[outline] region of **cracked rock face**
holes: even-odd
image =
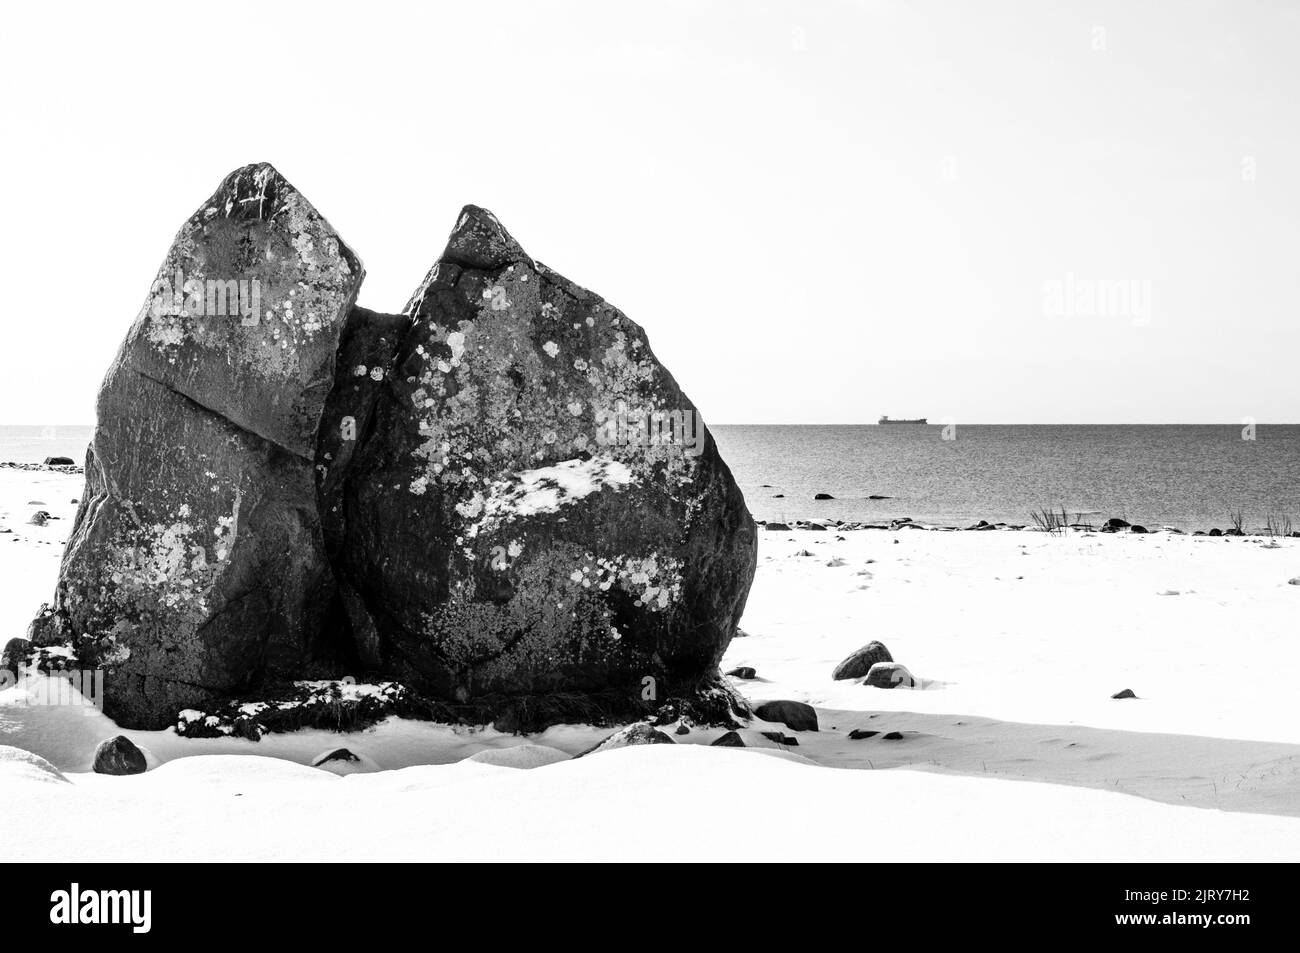
[[[316,507],[314,464],[316,432],[332,382],[340,338],[364,273],[358,260],[308,202],[268,164],[237,169],[182,227],[99,392],[96,429],[86,463],[87,483],[64,557],[53,609],[32,625],[37,643],[74,641],[81,666],[105,669],[105,712],[125,726],[157,728],[173,722],[177,710],[249,690],[266,678],[304,672],[330,579]]]
[[[606,302],[531,259],[488,211],[466,207],[442,255],[400,316],[354,306],[362,266],[326,223],[271,167],[261,164],[236,171],[182,229],[101,390],[84,497],[65,555],[55,603],[32,624],[37,643],[73,643],[81,663],[105,668],[105,712],[130,728],[174,723],[177,711],[268,691],[277,682],[312,677],[399,678],[432,698],[490,713],[511,699],[552,695],[620,697],[631,707],[692,692],[712,679],[744,606],[756,562],[754,522],[697,411],[653,354],[642,329]],[[155,302],[177,271],[203,282],[204,297],[160,308]],[[215,315],[207,301],[208,281],[235,280],[236,314]]]

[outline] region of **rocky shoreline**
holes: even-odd
[[[1102,523],[1073,522],[1049,529],[1029,524],[981,521],[967,526],[923,522],[904,517],[885,521],[861,521],[830,519],[801,519],[790,521],[754,520],[761,531],[773,532],[810,531],[847,532],[869,530],[900,531],[905,530],[919,530],[937,532],[976,531],[1079,532],[1087,534],[1126,534],[1141,535],[1161,533],[1210,537],[1240,537],[1263,538],[1285,537],[1300,538],[1300,531],[1276,532],[1243,529],[1232,527],[1225,530],[1217,527],[1189,532],[1172,526],[1149,528],[1140,524],[1132,524],[1118,517],[1113,517]]]
[[[0,461],[0,469],[7,469],[34,472],[52,472],[79,475],[84,474],[84,467],[76,464],[58,464],[6,461]]]

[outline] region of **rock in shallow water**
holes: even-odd
[[[524,704],[532,723],[642,710],[716,685],[717,665],[743,610],[756,563],[755,529],[741,494],[695,408],[652,353],[643,330],[612,306],[531,259],[488,211],[466,207],[441,257],[400,316],[354,306],[362,265],[321,216],[269,165],[234,172],[182,229],[100,392],[98,426],[86,464],[87,480],[53,605],[32,626],[40,644],[75,644],[81,663],[105,669],[105,712],[125,726],[157,728],[173,723],[179,709],[212,707],[233,696],[248,699],[290,680],[351,674],[403,680],[433,700],[460,705],[480,722]]]

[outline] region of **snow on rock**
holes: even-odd
[[[916,687],[917,683],[915,678],[907,668],[902,664],[890,661],[880,661],[871,665],[863,684],[872,687],[887,689]]]
[[[647,723],[642,722],[631,725],[614,732],[592,747],[576,756],[580,758],[592,754],[632,746],[668,744],[675,744],[674,739],[662,731]]]
[[[340,776],[377,771],[381,768],[374,759],[351,748],[339,747],[322,753],[311,760],[311,766],[321,769]]]
[[[0,785],[10,782],[28,782],[38,784],[54,782],[66,782],[66,778],[55,766],[45,759],[27,750],[9,745],[0,745]]]
[[[476,502],[465,515],[481,514],[481,522],[468,530],[470,535],[517,518],[557,512],[562,506],[579,501],[607,487],[620,488],[633,483],[633,472],[622,462],[605,458],[593,457],[585,460],[577,459],[563,461],[554,465],[522,471],[510,479],[494,482],[490,487],[486,499],[475,497]]]
[[[213,710],[184,709],[178,713],[175,729],[177,733],[189,738],[237,737],[257,741],[268,732],[288,732],[310,727],[329,727],[340,731],[363,729],[393,714],[402,714],[411,705],[412,713],[428,718],[428,712],[414,703],[405,687],[391,682],[374,684],[358,683],[348,680],[312,680],[296,682],[282,693],[262,701],[249,702],[233,701]]]
[[[159,788],[188,790],[196,793],[201,790],[217,795],[254,786],[273,786],[289,783],[296,785],[305,782],[333,782],[337,779],[331,773],[280,758],[251,755],[197,755],[172,760],[137,778],[135,783],[148,778]]]
[[[537,744],[522,744],[511,747],[496,749],[486,749],[468,757],[468,761],[505,767],[528,769],[540,767],[568,760],[572,756],[555,748]]]

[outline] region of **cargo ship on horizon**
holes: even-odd
[[[923,425],[927,424],[927,418],[907,419],[892,419],[887,416],[882,416],[877,423],[881,425],[894,424]]]

